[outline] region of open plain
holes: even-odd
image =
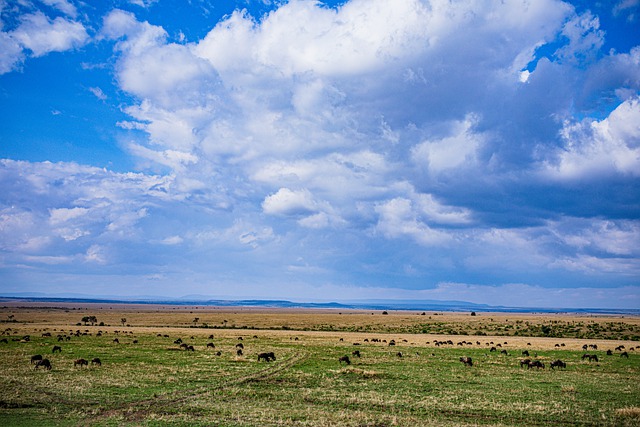
[[[561,314],[471,313],[346,310],[312,310],[229,307],[68,303],[2,302],[0,332],[0,425],[64,425],[349,426],[431,426],[640,425],[640,321],[639,317]],[[37,355],[50,361],[51,370],[37,363]],[[567,365],[550,367],[557,359]],[[466,356],[472,363],[461,363]],[[264,356],[272,352],[275,360]]]

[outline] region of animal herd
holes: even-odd
[[[541,369],[545,369],[545,363],[535,358],[538,354],[532,359],[528,350],[523,350],[521,355],[527,357],[519,360],[520,367]],[[51,360],[45,358],[40,354],[31,356],[30,363],[37,369],[52,370]],[[451,340],[434,340],[432,344],[437,347],[449,345],[467,346],[472,345],[483,345],[478,341],[462,341],[455,343]],[[96,357],[90,360],[79,358],[73,361],[73,367],[103,366],[100,358]],[[257,360],[267,362],[276,361],[275,352],[262,352],[257,355]],[[185,343],[180,337],[173,341],[182,350],[194,352],[197,351],[193,345]],[[568,366],[564,360],[556,359],[549,363],[549,369],[564,369]],[[88,331],[82,332],[78,330],[69,335],[58,334],[58,341],[68,341],[73,336],[87,335]],[[370,343],[382,342],[390,346],[396,346],[396,341],[392,339],[388,341],[375,338],[365,338],[363,342]],[[507,346],[508,342],[495,343],[493,341],[485,343],[489,348],[489,353],[496,352],[503,344]],[[580,359],[592,362],[599,362],[598,354],[592,353],[584,353]],[[470,356],[463,356],[458,359],[464,366],[474,367],[474,362]],[[629,358],[629,354],[623,344],[614,349],[622,358]],[[245,346],[241,341],[235,345],[236,356],[243,356]],[[338,357],[339,364],[351,365],[352,361],[348,355]],[[583,344],[582,349],[586,351],[599,349],[596,344]],[[62,345],[54,345],[51,350],[52,354],[62,353]],[[355,350],[351,353],[352,357],[362,358],[361,350]],[[216,345],[212,342],[208,342],[205,349],[216,349]],[[28,334],[19,339],[22,342],[29,342],[31,338]],[[500,349],[500,355],[509,356],[509,352],[505,349]],[[8,344],[7,338],[1,338],[0,343]],[[116,337],[112,340],[114,344],[119,344],[120,340]],[[605,352],[609,357],[614,354],[610,349]],[[51,333],[47,332],[42,334],[43,337],[51,337]],[[397,352],[396,357],[403,358],[403,352]],[[135,339],[130,343],[138,345],[139,340]],[[169,338],[169,335],[158,334],[157,336]],[[555,345],[556,348],[565,346],[564,343]],[[218,350],[215,354],[220,357],[222,352]],[[102,332],[98,331],[97,336],[102,336]],[[358,341],[352,345],[362,345]],[[242,336],[238,338],[238,342],[243,340]],[[639,347],[631,347],[630,350],[634,350]],[[208,339],[213,340],[213,334]],[[120,331],[114,331],[117,335]],[[407,339],[401,341],[406,343]],[[123,330],[123,334],[128,333]],[[340,338],[341,342],[345,340]]]

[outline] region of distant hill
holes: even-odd
[[[5,293],[0,296],[0,302],[5,301],[68,303],[154,304],[171,305],[197,305],[227,307],[296,308],[382,310],[413,311],[478,312],[547,313],[582,313],[632,315],[640,315],[640,309],[608,309],[586,308],[577,309],[573,308],[534,308],[493,306],[462,301],[430,300],[354,300],[339,302],[297,302],[285,300],[246,299],[242,300],[226,299],[215,299],[201,295],[191,295],[178,298],[155,296],[124,297],[120,296],[92,296],[77,294],[57,294],[53,295],[41,293]]]

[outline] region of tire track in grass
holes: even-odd
[[[116,408],[105,410],[92,417],[85,419],[82,425],[93,425],[101,421],[105,421],[113,417],[121,416],[127,421],[142,421],[147,418],[149,413],[158,412],[162,412],[162,408],[172,407],[207,395],[214,391],[221,391],[244,384],[265,380],[273,377],[291,368],[298,363],[308,359],[308,352],[297,352],[293,356],[278,363],[273,363],[269,362],[270,365],[258,371],[239,377],[229,379],[213,389],[209,386],[204,385],[191,389],[186,389],[173,392],[169,394],[121,404]]]

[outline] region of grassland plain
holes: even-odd
[[[629,317],[481,313],[476,316],[463,313],[354,311],[262,309],[100,304],[59,304],[11,303],[0,309],[0,336],[8,342],[0,344],[0,426],[66,425],[325,426],[533,426],[559,425],[640,426],[640,365],[639,318]],[[52,370],[35,369],[29,358],[38,353],[52,362]],[[544,362],[545,369],[520,367],[523,351],[529,351],[529,359]],[[102,360],[102,365],[73,366],[77,358]],[[276,361],[257,361],[260,352],[275,352]],[[550,362],[559,358],[567,363],[566,369],[549,369]],[[473,367],[465,366],[458,359],[464,355],[473,358]],[[598,355],[598,362],[581,359],[585,352]],[[338,358],[347,355],[352,363],[339,363]],[[180,347],[179,339],[195,351]],[[81,320],[94,316],[93,325]],[[56,344],[63,351],[51,353]],[[624,349],[630,357],[620,357]]]

